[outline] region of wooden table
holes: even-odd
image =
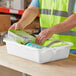
[[[42,64],[40,64],[27,60],[14,56],[10,55],[8,55],[6,50],[6,46],[0,46],[0,65],[13,69],[21,72],[26,73],[33,76],[76,76],[76,55],[71,54],[69,57],[69,58],[66,59],[53,62]]]

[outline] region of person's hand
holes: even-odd
[[[8,29],[11,30],[19,30],[20,28],[20,24],[19,23],[15,23]]]
[[[50,38],[53,34],[50,30],[50,28],[46,29],[42,31],[41,32],[40,34],[36,36],[36,43],[42,45],[45,41],[46,40]]]

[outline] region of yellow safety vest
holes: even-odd
[[[61,23],[59,22],[63,22],[66,18],[67,20],[67,16],[68,17],[75,12],[73,12],[75,1],[76,3],[76,0],[39,0],[40,2],[40,20],[41,28],[44,29],[48,28],[55,25]],[[72,49],[76,49],[76,28],[75,28],[71,29],[71,30],[56,34],[53,35],[52,38],[60,40],[68,41],[74,43],[74,46],[72,46]]]

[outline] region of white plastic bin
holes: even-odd
[[[68,43],[67,41],[68,45],[60,46],[61,47],[50,48],[46,48],[38,49],[24,45],[17,43],[16,42],[5,39],[4,41],[6,42],[7,50],[8,54],[14,55],[25,59],[31,60],[38,63],[44,63],[53,61],[66,58],[69,56],[70,45],[71,47],[73,44],[69,42]]]

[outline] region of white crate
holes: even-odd
[[[26,59],[31,60],[38,63],[44,63],[53,61],[66,58],[69,56],[70,45],[71,47],[73,44],[69,42],[68,43],[67,41],[68,45],[66,45],[58,47],[52,48],[46,48],[38,49],[28,46],[17,43],[9,40],[3,40],[6,42],[7,50],[8,54],[10,54]]]

